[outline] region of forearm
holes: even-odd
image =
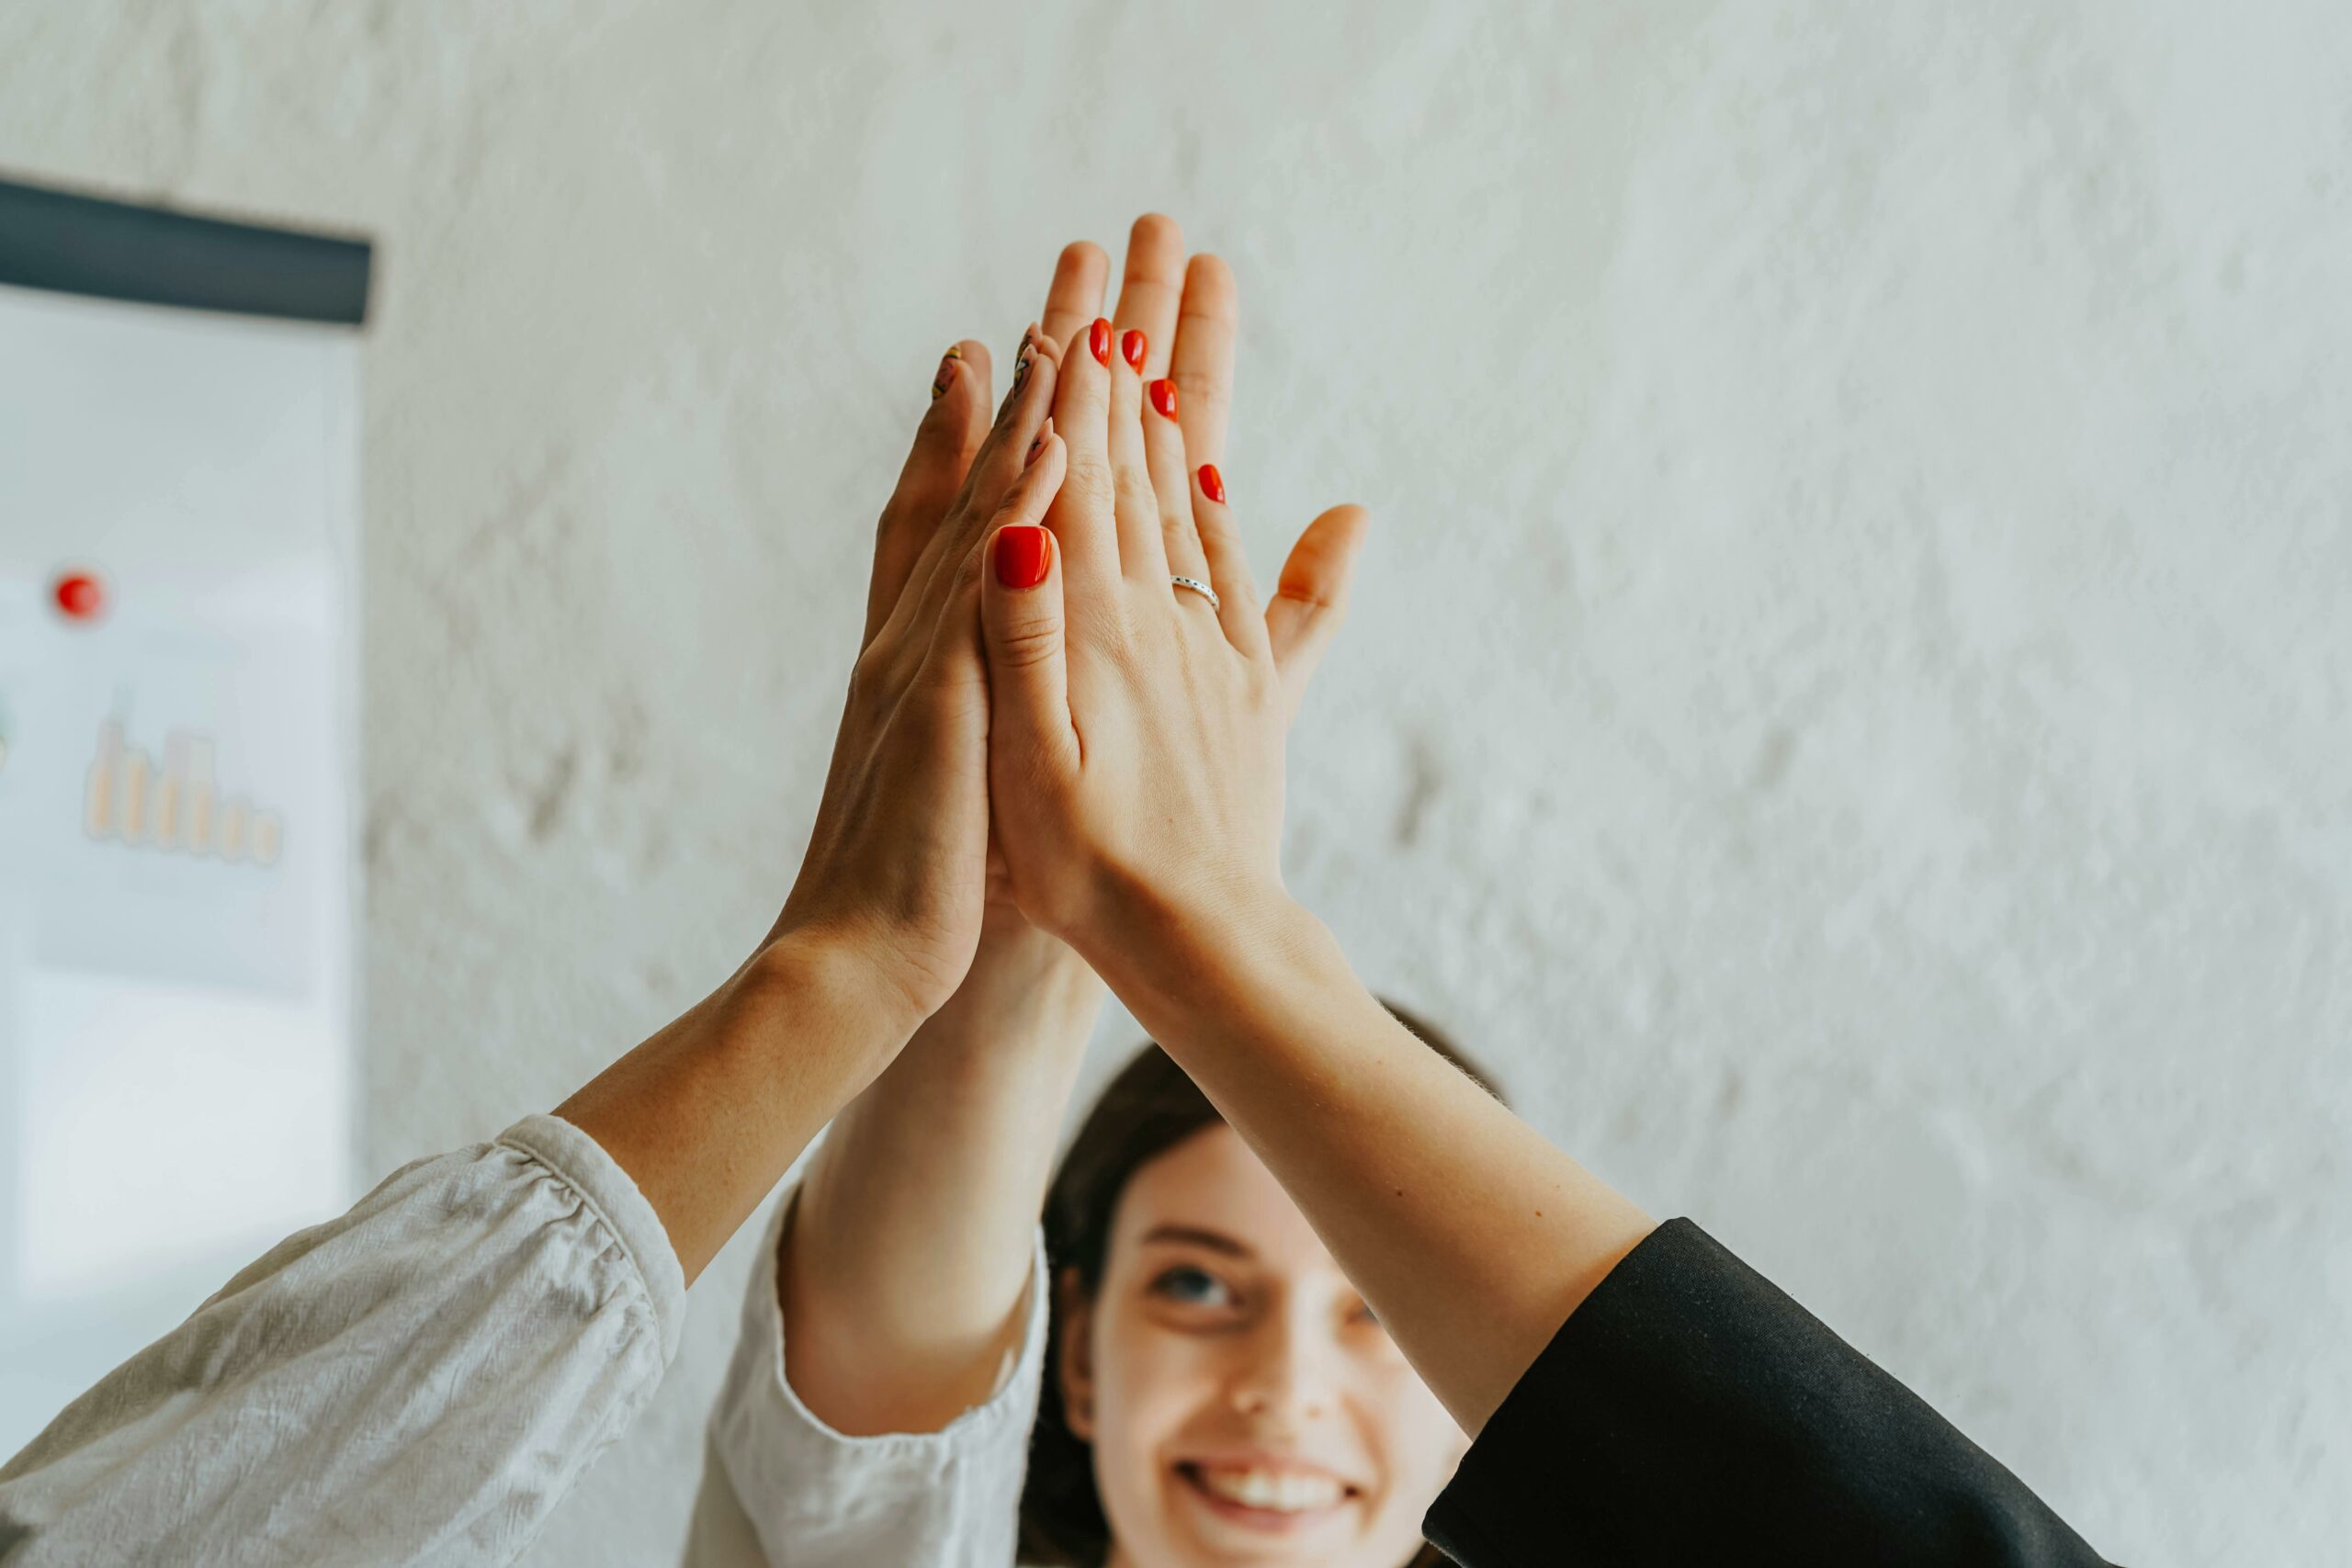
[[[558,1108],[556,1113],[588,1134],[627,1171],[660,1217],[689,1283],[749,1215],[820,1128],[887,1064],[920,1021],[854,952],[824,942],[789,935],[769,944],[707,998],[619,1060]]]
[[[839,1117],[809,1166],[786,1233],[779,1269],[788,1375],[796,1393],[827,1424],[849,1434],[935,1430],[989,1396],[1013,1337],[1057,1134],[1103,991],[1091,971],[1061,943],[1027,932],[985,948],[962,990],[919,1030],[894,1064]]]
[[[1188,1072],[1283,1185],[1416,1368],[1466,1431],[1475,1434],[1571,1311],[1654,1226],[1642,1211],[1570,1159],[1396,1023],[1358,980],[1328,930],[1283,898],[1210,921],[1167,917],[1097,960],[1125,1003]]]

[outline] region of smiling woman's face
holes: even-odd
[[[1221,1123],[1207,1126],[1137,1169],[1118,1201],[1098,1296],[1086,1302],[1073,1276],[1063,1282],[1062,1385],[1071,1430],[1092,1445],[1095,1479],[1114,1542],[1109,1568],[1205,1568],[1211,1564],[1317,1564],[1338,1568],[1401,1568],[1420,1547],[1419,1522],[1468,1444],[1371,1314],[1285,1193],[1234,1133]]]

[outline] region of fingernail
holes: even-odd
[[[960,345],[951,345],[943,357],[932,387],[932,393],[934,400],[944,394],[953,378],[956,363],[961,360]]]
[[[1146,357],[1147,343],[1145,334],[1139,330],[1131,329],[1124,336],[1121,343],[1121,351],[1127,363],[1139,372]]]
[[[1047,574],[1051,558],[1046,528],[1035,525],[1012,525],[999,530],[993,548],[993,566],[1000,583],[1010,589],[1031,589],[1042,584]]]
[[[1098,362],[1107,367],[1112,351],[1113,327],[1107,320],[1096,319],[1089,329],[1089,348]]]
[[[1052,418],[1048,416],[1028,450],[1024,459],[1024,468],[1034,462],[1041,452],[1053,429]]]
[[[1149,383],[1148,390],[1152,407],[1163,417],[1172,420],[1177,417],[1177,389],[1172,379],[1161,378]]]
[[[1203,492],[1210,501],[1222,504],[1226,499],[1225,485],[1219,471],[1214,464],[1204,464],[1199,468],[1197,476]]]

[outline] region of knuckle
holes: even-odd
[[[1194,505],[1193,513],[1195,524],[1204,542],[1212,544],[1219,550],[1216,565],[1224,566],[1240,555],[1238,533],[1227,510],[1215,502]]]
[[[1099,457],[1072,457],[1062,483],[1062,492],[1082,504],[1096,507],[1110,504],[1115,498],[1114,479],[1108,464]]]
[[[862,652],[853,665],[848,684],[848,703],[852,709],[862,709],[871,705],[894,685],[895,650],[886,646],[883,639],[878,638]]]
[[[995,643],[999,663],[1011,669],[1028,669],[1050,663],[1060,657],[1063,640],[1059,625],[1050,620],[1031,620],[1006,627],[998,637]]]
[[[1182,405],[1196,412],[1223,410],[1228,405],[1230,395],[1226,378],[1196,368],[1180,368],[1171,372],[1171,378],[1177,383]]]
[[[1122,506],[1138,508],[1152,513],[1159,512],[1159,499],[1147,470],[1138,466],[1122,466],[1115,475],[1115,497]]]
[[[959,598],[978,589],[982,578],[984,548],[977,544],[962,551],[956,558],[949,582],[950,598]]]
[[[1277,598],[1297,604],[1315,615],[1337,615],[1344,612],[1345,601],[1342,592],[1317,581],[1300,579],[1284,579],[1278,588]]]

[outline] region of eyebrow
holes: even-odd
[[[1140,1238],[1139,1246],[1159,1243],[1188,1244],[1239,1258],[1254,1258],[1253,1250],[1237,1239],[1219,1232],[1197,1227],[1170,1224],[1162,1224],[1152,1228]]]

